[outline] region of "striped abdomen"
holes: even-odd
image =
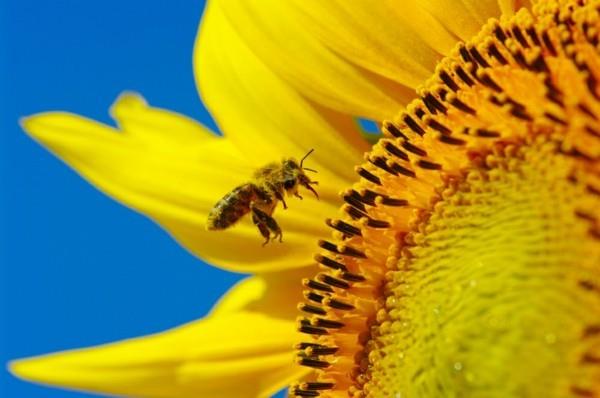
[[[257,198],[257,187],[253,184],[245,184],[235,188],[216,203],[209,214],[207,222],[207,229],[212,230],[226,229],[237,222],[238,220],[250,211],[251,202]]]

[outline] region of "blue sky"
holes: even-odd
[[[205,265],[182,249],[163,231],[147,219],[104,196],[23,133],[17,123],[19,117],[47,110],[67,110],[109,123],[108,107],[121,91],[130,89],[142,93],[152,105],[171,109],[213,125],[196,92],[191,64],[193,42],[203,7],[202,0],[167,2],[155,0],[51,1],[0,1],[0,97],[1,151],[0,198],[1,340],[0,361],[60,350],[103,343],[159,331],[202,317],[221,294],[240,277]],[[0,373],[0,396],[10,398],[81,398],[89,395],[41,387],[19,381],[4,371]]]

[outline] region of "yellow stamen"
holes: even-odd
[[[600,393],[600,216],[600,111],[599,2],[558,1],[537,4],[532,11],[522,10],[510,19],[491,20],[471,42],[458,45],[452,56],[443,60],[416,99],[395,120],[383,123],[384,136],[356,170],[362,180],[344,193],[343,219],[326,221],[335,230],[333,242],[320,241],[322,252],[315,258],[323,269],[313,280],[304,280],[306,302],[300,305],[299,329],[311,337],[298,345],[298,363],[317,369],[317,381],[295,384],[290,393],[304,397],[354,397],[515,396],[593,397]]]

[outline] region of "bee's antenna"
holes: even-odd
[[[311,172],[318,173],[317,170],[310,168],[303,167],[303,170],[306,170]]]
[[[303,161],[314,151],[314,148],[310,150],[301,160],[300,164],[300,168],[304,168],[301,166],[303,165]]]

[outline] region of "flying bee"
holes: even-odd
[[[298,162],[293,158],[285,158],[281,162],[269,164],[255,171],[252,180],[235,188],[216,203],[208,215],[207,230],[222,230],[230,227],[248,213],[252,213],[252,220],[265,240],[263,246],[273,239],[278,239],[282,242],[282,230],[272,216],[279,201],[283,204],[284,209],[288,209],[284,195],[302,198],[298,191],[299,185],[309,190],[318,198],[318,194],[311,185],[315,185],[319,182],[310,180],[303,171],[317,172],[314,169],[303,167],[303,161],[314,151],[312,149]]]

